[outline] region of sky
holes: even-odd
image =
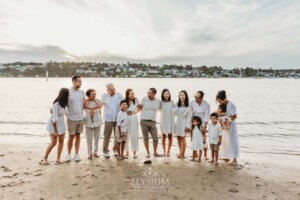
[[[37,62],[56,61],[72,61],[113,62],[117,63],[132,62],[150,63],[156,65],[171,64],[219,66],[226,68],[242,67],[281,68],[300,68],[300,0],[211,0],[207,1],[199,0],[71,0],[0,0],[0,63],[20,61],[27,62],[33,61]]]

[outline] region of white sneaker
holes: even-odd
[[[71,154],[68,154],[66,157],[66,162],[71,162]]]
[[[104,152],[106,153],[103,153],[104,157],[106,158],[110,158],[110,156],[108,152]]]
[[[81,160],[78,154],[75,154],[74,159],[75,163],[76,162],[82,161]]]
[[[118,152],[114,150],[114,156],[118,156]]]

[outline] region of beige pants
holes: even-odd
[[[158,142],[158,134],[157,130],[156,123],[155,121],[141,120],[140,123],[141,127],[144,140],[144,143],[149,143],[149,132],[151,136],[154,144],[157,144]]]
[[[88,150],[88,154],[89,156],[93,154],[93,153],[96,154],[98,153],[98,147],[100,136],[100,128],[102,126],[98,126],[100,127],[91,128],[86,127],[86,138]],[[93,139],[94,141],[94,152],[93,149]]]
[[[108,147],[109,149],[109,144],[112,133],[113,130],[114,133],[114,142],[113,147],[115,147],[116,141],[116,134],[115,136],[116,128],[116,124],[118,123],[114,122],[105,122],[104,132],[103,149],[103,153],[107,153],[109,152]]]

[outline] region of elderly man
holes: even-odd
[[[195,97],[195,100],[191,102],[191,109],[193,113],[193,116],[197,116],[201,118],[202,122],[201,130],[205,137],[204,138],[206,141],[206,131],[207,125],[209,121],[210,117],[210,106],[204,99],[204,95],[205,95],[203,91],[197,91],[194,97]],[[204,156],[206,160],[208,159],[207,154],[207,141],[206,144],[204,146]]]
[[[153,141],[154,156],[157,157],[161,157],[161,155],[157,153],[158,137],[158,133],[156,125],[157,110],[160,109],[161,101],[155,97],[155,96],[157,92],[155,88],[151,88],[148,90],[147,97],[142,98],[141,104],[142,110],[140,116],[141,121],[140,122],[143,136],[144,140],[144,144],[147,152],[146,158],[150,158],[149,143],[149,132],[151,136]]]
[[[111,83],[110,83],[106,85],[107,93],[102,94],[102,104],[104,107],[104,119],[105,123],[104,132],[103,149],[103,153],[105,158],[109,158],[110,156],[108,148],[109,147],[109,143],[112,133],[113,130],[114,132],[114,137],[115,139],[115,132],[117,121],[117,115],[119,111],[119,107],[120,103],[123,98],[121,94],[115,91],[115,86]],[[118,154],[116,149],[114,149],[116,140],[114,139],[114,143],[113,147],[114,155],[117,156]]]

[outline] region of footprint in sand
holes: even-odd
[[[8,172],[13,171],[11,170],[7,167],[5,166],[1,166],[1,170],[2,168],[4,172]]]
[[[234,188],[232,188],[228,190],[230,191],[228,192],[237,193],[240,191]]]
[[[5,155],[4,154],[0,154],[0,157],[4,157]]]

